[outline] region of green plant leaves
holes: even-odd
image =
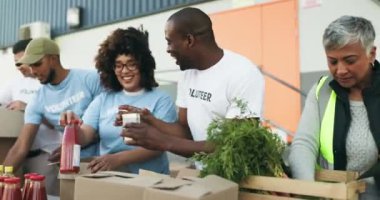
[[[209,174],[215,174],[235,182],[239,182],[247,177],[252,175],[273,176],[280,176],[283,174],[283,170],[281,166],[281,156],[285,146],[281,139],[269,129],[260,125],[259,120],[251,118],[245,118],[241,119],[221,119],[215,120],[208,126],[208,136],[207,141],[215,145],[215,149],[213,153],[207,154],[203,153],[199,153],[193,156],[194,160],[202,162],[205,166],[201,172],[201,176],[205,176]]]

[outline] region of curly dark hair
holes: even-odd
[[[114,67],[117,56],[122,55],[130,55],[135,58],[139,65],[138,69],[141,75],[140,86],[148,91],[150,91],[158,85],[154,77],[154,71],[156,66],[154,58],[149,47],[148,36],[148,32],[141,29],[141,30],[131,27],[124,29],[117,29],[101,44],[96,57],[95,58],[95,65],[100,75],[101,83],[107,90],[115,91],[119,91],[123,89],[122,85],[119,82],[114,72]]]

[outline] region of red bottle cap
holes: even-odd
[[[31,176],[40,175],[37,173],[26,173],[28,174],[24,174],[24,178],[26,179],[30,179]]]
[[[70,125],[76,125],[80,124],[80,120],[78,119],[73,119],[67,124]]]
[[[6,178],[4,179],[4,183],[9,183],[13,184],[16,183],[20,183],[20,178],[16,177],[12,178]]]
[[[31,176],[30,179],[30,180],[35,181],[43,181],[45,178],[45,176],[41,175],[33,175],[35,176]]]

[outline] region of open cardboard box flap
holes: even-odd
[[[170,178],[170,176],[165,174],[161,174],[156,172],[151,171],[142,169],[139,169],[139,175],[141,176],[156,177],[166,179]]]
[[[200,173],[200,171],[195,169],[185,168],[181,168],[183,169],[179,169],[176,176],[174,177],[178,178],[191,177],[199,177]]]
[[[160,183],[153,186],[145,190],[144,196],[144,200],[172,200],[170,199],[193,200],[237,200],[238,194],[238,186],[237,184],[222,178],[214,175],[211,175],[201,179],[194,179],[194,181],[185,180],[177,179],[164,180]]]
[[[179,179],[166,179],[161,182],[156,184],[153,186],[152,187],[154,188],[168,190],[174,190],[186,185],[191,185],[192,183],[192,181],[185,180]]]
[[[133,178],[138,176],[138,175],[130,173],[127,173],[115,171],[102,171],[96,174],[100,177],[101,176],[112,176],[124,178]],[[90,177],[92,176],[90,175],[84,175]],[[95,175],[94,173],[93,175]]]

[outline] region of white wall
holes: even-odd
[[[328,70],[322,43],[322,36],[325,28],[333,21],[343,15],[349,15],[360,16],[369,19],[374,25],[377,35],[375,45],[380,49],[380,6],[371,0],[323,0],[321,6],[312,8],[303,9],[300,2],[299,7],[299,24],[300,46],[300,69],[301,73],[317,71]],[[380,58],[380,52],[378,49],[377,58]]]

